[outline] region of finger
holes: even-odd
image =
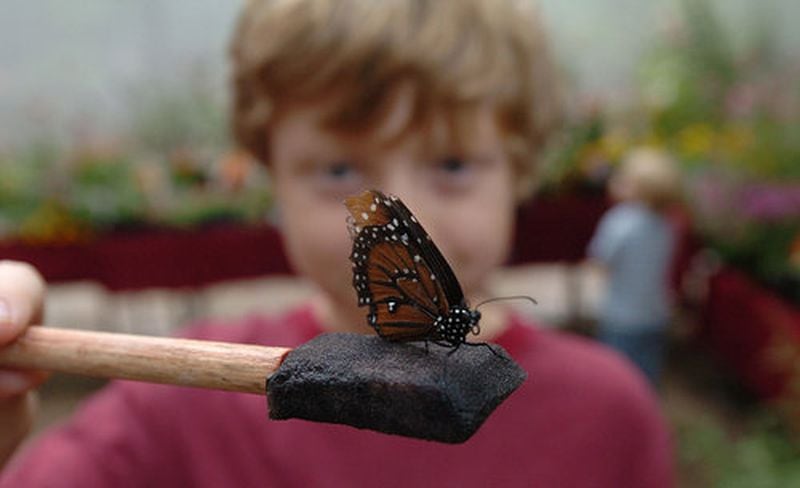
[[[13,261],[0,261],[0,344],[8,343],[20,334],[29,324],[41,322],[43,314],[43,306],[46,287],[43,279],[36,269],[25,263]]]
[[[30,432],[38,405],[38,398],[34,392],[28,392],[28,393],[4,400],[0,404],[0,431],[3,435],[0,436],[0,467],[5,463],[18,445],[25,437]]]
[[[34,389],[44,382],[49,375],[41,371],[27,371],[5,370],[0,370],[0,402],[23,394]]]

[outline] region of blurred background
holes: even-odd
[[[519,309],[557,327],[591,336],[604,281],[584,262],[586,244],[609,203],[605,195],[608,176],[628,149],[644,143],[665,149],[678,159],[687,183],[685,210],[674,217],[680,239],[671,279],[678,307],[670,342],[669,369],[660,398],[677,435],[682,486],[800,486],[800,223],[800,29],[800,3],[795,0],[596,0],[581,2],[540,1],[569,93],[568,129],[547,153],[548,163],[538,198],[522,207],[512,264],[496,277],[497,294],[527,294],[537,298],[540,307]],[[232,146],[227,131],[227,44],[239,3],[202,0],[36,1],[0,0],[0,241],[0,257],[33,261],[53,285],[48,301],[49,324],[165,335],[192,318],[272,311],[300,302],[309,293],[306,285],[292,277],[273,226],[268,174]],[[44,390],[46,410],[40,427],[57,420],[98,383],[57,377]]]

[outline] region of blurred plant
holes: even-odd
[[[185,73],[179,74],[168,80],[158,79],[132,90],[131,107],[131,133],[140,148],[144,148],[158,154],[168,154],[175,151],[189,150],[198,151],[219,151],[227,147],[229,143],[225,104],[220,94],[225,92],[212,85],[211,77],[203,64],[194,66]]]
[[[682,24],[677,25],[645,59],[642,65],[641,93],[644,104],[649,113],[653,131],[663,136],[671,136],[697,124],[719,125],[724,119],[723,109],[718,99],[726,92],[737,77],[728,36],[706,0],[682,0]],[[704,136],[702,129],[697,135]]]
[[[587,153],[598,147],[606,129],[606,121],[599,109],[591,109],[571,123],[561,135],[561,140],[551,146],[553,148],[545,157],[545,162],[541,176],[543,192],[581,191],[591,189],[603,191],[605,182],[603,178],[597,180],[591,171],[586,171],[588,160]]]
[[[751,29],[754,33],[749,43],[739,50],[733,50],[733,36],[723,28],[707,0],[683,0],[683,26],[663,40],[645,59],[641,66],[641,104],[649,121],[649,130],[691,166],[723,165],[735,168],[752,178],[800,178],[800,59],[789,59],[776,53],[774,33],[764,12],[769,9],[758,8]]]
[[[0,158],[0,238],[12,238],[34,243],[68,243],[85,240],[100,233],[151,226],[190,228],[223,221],[254,223],[262,221],[268,212],[270,202],[266,172],[257,162],[238,153],[224,154],[207,161],[186,151],[171,158],[135,158],[120,147],[99,152],[93,149],[82,149],[69,156],[53,152],[24,153]]]
[[[17,153],[13,157],[9,155],[0,155],[0,235],[7,234],[15,230],[16,226],[29,214],[33,212],[38,206],[45,194],[42,183],[38,179],[42,166],[47,164],[48,160],[52,159],[50,147],[38,145],[31,145],[26,151]]]
[[[224,155],[187,169],[186,154],[177,162],[167,159],[136,159],[124,152],[98,153],[81,151],[64,159],[56,158],[39,160],[27,155],[0,158],[0,239],[18,239],[33,243],[55,243],[62,244],[85,240],[105,232],[151,226],[189,228],[222,221],[255,223],[264,220],[270,205],[267,176],[264,169],[253,160],[240,156],[239,166],[233,179],[224,169],[230,156]],[[33,161],[38,164],[22,164]]]
[[[800,268],[797,264],[800,243],[800,60],[778,55],[768,14],[755,15],[749,43],[736,51],[732,37],[718,20],[708,0],[682,0],[682,22],[674,26],[642,60],[639,95],[632,107],[602,110],[595,105],[574,120],[560,145],[551,154],[543,176],[546,191],[570,191],[602,188],[608,175],[628,148],[644,144],[658,146],[673,153],[686,171],[687,201],[700,234],[729,263],[735,265],[800,304]],[[757,12],[767,11],[759,5]]]
[[[191,228],[221,221],[253,223],[263,221],[268,211],[270,201],[266,171],[251,158],[230,148],[222,90],[216,89],[203,65],[197,65],[191,72],[174,76],[175,81],[156,79],[130,92],[128,132],[113,141],[93,139],[86,131],[73,135],[71,144],[39,143],[0,155],[0,239],[20,239],[28,242],[61,244],[84,240],[101,233],[149,226]]]
[[[111,228],[128,226],[144,220],[145,208],[145,196],[133,183],[133,165],[126,155],[119,152],[85,152],[75,154],[71,159],[68,170],[69,183],[66,188],[68,197],[69,207],[75,216],[98,230],[106,230]]]
[[[800,340],[798,325],[798,312],[789,306],[775,306],[766,301],[760,304],[760,313],[765,314],[764,323],[769,324],[767,344],[751,360],[772,380],[780,383],[780,391],[767,403],[740,407],[733,422],[729,416],[686,417],[674,420],[679,444],[679,459],[683,473],[691,473],[699,486],[740,487],[777,487],[800,486]]]
[[[754,181],[732,171],[717,168],[694,172],[687,185],[696,228],[701,232],[708,245],[715,249],[724,261],[745,271],[762,283],[777,291],[795,303],[800,304],[800,267],[797,263],[800,238],[800,183]]]
[[[709,418],[697,417],[681,422],[676,428],[679,445],[679,458],[683,472],[692,472],[702,486],[733,488],[741,487],[780,488],[791,486],[800,486],[800,444],[780,417],[771,412],[765,410],[755,413],[739,433],[730,433]]]
[[[68,243],[83,240],[88,236],[88,230],[78,217],[69,211],[65,195],[59,191],[59,178],[56,170],[60,165],[59,152],[55,146],[42,142],[36,142],[25,149],[13,155],[0,155],[0,237],[13,235],[22,240],[34,243],[61,242]]]
[[[715,25],[707,3],[687,0],[686,33],[678,42],[658,53],[656,63],[668,58],[685,66],[674,75],[682,88],[674,98],[659,106],[645,104],[651,115],[651,129],[686,165],[690,182],[688,195],[699,231],[727,262],[741,268],[800,305],[800,270],[792,264],[793,245],[800,236],[800,74],[800,59],[778,64],[767,29],[752,46],[737,55],[718,48],[702,48],[713,41],[708,36],[711,31],[715,40],[731,45],[730,37],[718,28],[706,29],[708,24]],[[655,84],[655,75],[650,71],[650,84]]]

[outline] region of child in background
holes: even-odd
[[[251,317],[232,324],[204,324],[188,329],[190,337],[294,347],[327,330],[373,333],[356,301],[348,258],[351,244],[346,228],[343,198],[372,187],[397,195],[411,208],[453,267],[471,304],[488,295],[489,274],[505,260],[510,244],[515,205],[532,185],[536,153],[548,138],[556,112],[552,70],[536,15],[529,2],[470,0],[255,0],[247,2],[233,40],[234,126],[239,142],[270,169],[287,250],[295,269],[319,287],[308,305],[276,317]],[[5,467],[0,486],[420,486],[667,487],[672,485],[671,440],[652,394],[626,364],[595,343],[537,328],[500,306],[486,307],[478,340],[500,343],[526,370],[530,378],[494,412],[473,438],[461,445],[445,445],[309,421],[267,421],[263,397],[116,381],[86,403],[71,421],[36,440]],[[34,271],[18,263],[5,263],[0,270],[0,342],[7,342],[40,317],[43,286]],[[3,371],[0,375],[0,446],[10,454],[30,411],[27,392],[41,379]]]
[[[654,149],[642,148],[630,152],[611,179],[609,189],[612,198],[619,202],[602,218],[587,252],[606,267],[609,273],[608,292],[601,310],[598,330],[601,341],[629,357],[642,370],[653,385],[657,386],[662,373],[667,330],[671,317],[670,294],[668,286],[668,273],[674,251],[676,238],[666,212],[679,196],[679,175],[672,158]]]

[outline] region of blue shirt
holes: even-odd
[[[641,330],[666,326],[670,317],[670,294],[668,288],[668,272],[672,257],[675,239],[671,225],[665,217],[642,204],[634,203],[620,203],[604,215],[589,246],[588,254],[604,263],[609,269],[609,288],[601,312],[601,320],[605,326],[620,330]]]

